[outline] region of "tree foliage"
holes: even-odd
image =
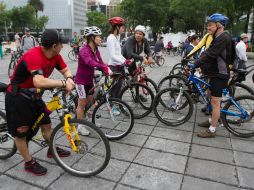
[[[109,26],[106,15],[100,12],[94,11],[92,11],[88,13],[87,14],[88,21],[87,22],[88,26],[95,26],[99,27],[102,31],[102,35],[105,36],[107,36],[107,31],[109,30]]]

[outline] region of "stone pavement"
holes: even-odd
[[[82,178],[74,177],[65,172],[52,160],[46,158],[46,149],[42,149],[36,145],[30,147],[33,156],[49,169],[48,174],[44,177],[35,177],[23,171],[23,162],[21,157],[18,153],[8,160],[0,160],[0,189],[16,189],[21,190],[36,189],[57,189],[66,190],[71,189],[104,190],[136,190],[140,189],[163,190],[223,190],[254,189],[254,138],[242,139],[236,137],[232,135],[223,128],[218,128],[218,136],[213,139],[202,139],[197,137],[196,134],[201,128],[197,127],[197,122],[207,119],[200,111],[201,104],[197,104],[193,115],[189,122],[177,127],[171,127],[160,123],[153,113],[143,119],[135,120],[134,128],[128,136],[121,140],[110,142],[112,156],[109,164],[105,170],[97,176],[89,178]],[[166,57],[166,62],[163,67],[155,69],[148,69],[149,76],[157,82],[163,77],[167,75],[172,65],[176,63],[178,58]],[[10,57],[5,57],[4,60],[0,60],[0,81],[8,82],[7,72],[7,68]],[[63,50],[63,55],[74,73],[78,63],[69,62],[67,56],[68,48],[66,45]],[[0,97],[0,108],[4,110],[4,99],[2,94]],[[105,48],[101,48],[103,58],[107,61],[107,53]],[[59,122],[54,116],[53,123]],[[53,77],[59,77],[55,73]]]

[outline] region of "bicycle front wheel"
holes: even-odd
[[[11,157],[15,154],[17,150],[14,139],[8,132],[8,129],[6,120],[6,116],[4,112],[0,111],[0,159],[6,159]]]
[[[254,118],[253,120],[254,114],[254,96],[246,95],[242,96],[240,96],[234,99],[234,100],[242,109],[248,113],[248,117],[244,118],[242,112],[237,108],[236,104],[231,101],[227,102],[223,109],[224,110],[221,114],[221,119],[223,124],[228,131],[233,134],[239,137],[249,138],[254,136]]]
[[[74,142],[78,148],[78,152],[73,151],[70,144],[68,140],[70,137],[64,132],[63,127],[63,122],[54,128],[50,141],[50,148],[52,153],[55,160],[59,165],[61,167],[66,171],[73,175],[83,177],[88,177],[93,176],[99,173],[105,169],[109,162],[111,153],[110,152],[110,148],[108,140],[102,131],[92,123],[84,120],[71,119],[69,122],[70,125],[78,128],[78,126],[83,127],[90,132],[89,136],[83,136],[79,135],[80,141],[76,141]],[[57,153],[58,147],[67,150],[71,152],[70,156],[66,157],[60,157]],[[73,140],[75,135],[74,132],[70,132]]]
[[[143,84],[137,83],[132,83],[128,85],[127,85],[121,90],[120,95],[120,99],[128,104],[131,108],[134,114],[134,118],[137,119],[143,118],[144,117],[148,115],[152,110],[152,105],[154,97],[154,95],[151,89],[147,86]]]
[[[69,59],[73,61],[77,61],[77,56],[75,52],[73,51],[75,50],[71,50],[68,54]]]
[[[94,110],[92,117],[92,121],[95,125],[101,129],[109,140],[117,140],[122,138],[129,134],[133,127],[134,123],[134,117],[133,112],[128,104],[118,99],[112,98],[111,98],[107,101],[101,102]]]
[[[177,126],[182,124],[188,121],[191,117],[193,113],[194,105],[193,107],[193,102],[191,98],[186,91],[181,91],[180,89],[174,88],[168,88],[161,90],[156,96],[153,105],[153,110],[156,117],[163,123],[170,126]]]

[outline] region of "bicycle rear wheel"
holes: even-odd
[[[132,83],[130,84],[125,86],[121,91],[119,96],[121,100],[127,103],[131,108],[133,110],[134,116],[135,119],[139,119],[144,117],[151,113],[152,109],[152,104],[154,97],[154,95],[151,89],[145,85],[144,84],[136,83]]]
[[[16,62],[12,60],[9,65],[8,69],[8,73],[9,79],[11,77],[14,71],[16,64]]]
[[[4,112],[0,111],[0,159],[6,159],[11,157],[15,154],[17,150],[14,139],[13,138],[8,132],[8,129],[6,120],[6,116]]]
[[[118,99],[113,98],[109,98],[107,103],[106,101],[102,102],[98,105],[96,107],[94,110],[92,117],[92,122],[103,131],[106,136],[109,140],[117,140],[122,138],[129,134],[133,127],[134,123],[134,117],[133,112],[128,104]],[[116,112],[111,111],[113,110],[114,108]]]
[[[246,95],[243,96],[240,96],[234,99],[241,108],[245,111],[247,111],[249,116],[246,118],[244,118],[241,112],[237,107],[232,101],[228,101],[224,107],[223,110],[229,113],[222,112],[221,115],[221,119],[223,124],[228,131],[233,134],[239,137],[245,137],[243,138],[253,137],[254,135],[254,96]]]
[[[73,61],[77,61],[77,56],[75,52],[73,51],[75,50],[71,50],[68,54],[69,59]]]
[[[193,106],[193,102],[191,98],[186,91],[180,91],[180,89],[174,88],[168,88],[161,90],[156,96],[153,105],[153,110],[155,114],[156,117],[163,123],[170,126],[177,126],[182,124],[188,121],[192,115],[194,107]]]
[[[88,177],[93,176],[99,173],[105,169],[109,162],[111,153],[110,152],[110,148],[109,143],[106,137],[102,131],[92,123],[84,120],[73,119],[69,121],[69,124],[76,127],[79,125],[86,128],[91,134],[88,136],[83,136],[79,135],[80,139],[80,142],[74,142],[79,148],[79,152],[74,152],[71,148],[68,138],[70,138],[66,134],[63,129],[63,123],[61,123],[54,128],[50,141],[50,148],[52,153],[55,160],[59,165],[61,167],[66,171],[73,175],[83,177]],[[57,153],[57,147],[62,148],[71,152],[71,155],[68,157],[60,157]],[[74,132],[72,132],[71,135],[74,136]]]

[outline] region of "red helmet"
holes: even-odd
[[[117,25],[121,25],[119,26],[124,25],[125,25],[126,22],[125,19],[124,19],[120,17],[113,17],[109,19],[109,22],[112,26]]]

